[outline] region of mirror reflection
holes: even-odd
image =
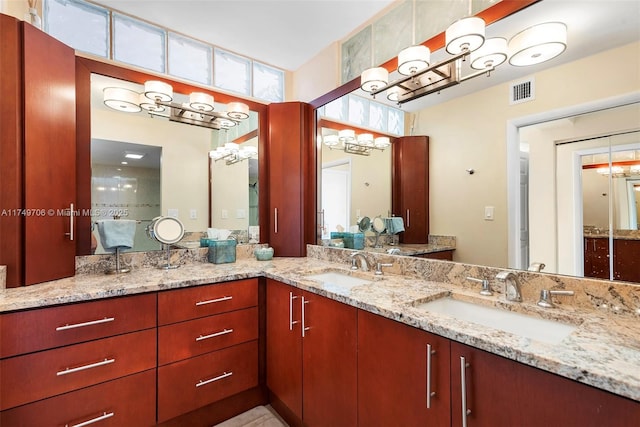
[[[139,93],[145,91],[144,86],[92,73],[91,129],[92,135],[92,180],[105,179],[112,172],[111,178],[122,175],[121,171],[104,169],[96,165],[109,164],[115,166],[120,162],[120,167],[138,168],[150,158],[158,158],[158,166],[155,170],[159,177],[156,187],[144,186],[138,189],[137,201],[127,203],[137,207],[124,212],[127,218],[139,221],[138,228],[144,231],[145,222],[154,218],[152,214],[177,217],[185,226],[185,238],[175,246],[197,247],[210,229],[223,229],[242,242],[259,240],[257,205],[258,180],[257,163],[258,134],[257,130],[258,114],[250,111],[248,117],[227,130],[218,130],[210,127],[177,122],[145,110],[133,113],[127,113],[109,108],[104,104],[104,88],[116,87]],[[97,214],[91,221],[115,216],[113,211],[97,209],[108,203],[92,190],[92,207]],[[160,249],[158,244],[147,239],[143,232],[136,235],[133,251]],[[172,103],[180,105],[191,101],[189,95],[175,93]],[[145,154],[142,158],[123,158],[128,152]],[[226,112],[229,106],[215,103],[215,111]],[[219,156],[220,148],[226,148],[231,152],[229,156]],[[152,213],[147,205],[153,205],[157,210]],[[99,241],[96,246],[96,253],[101,253]],[[94,232],[94,236],[99,240],[98,233]],[[143,198],[139,191],[146,193]],[[185,109],[185,113],[195,114]]]

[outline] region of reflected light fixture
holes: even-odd
[[[516,66],[528,66],[538,64],[549,60],[556,57],[566,50],[567,42],[567,28],[564,23],[556,22],[549,22],[530,27],[513,36],[509,42],[509,47],[510,55],[509,64]]]
[[[375,149],[383,151],[391,145],[390,137],[378,137],[374,138],[373,134],[369,133],[365,133],[356,135],[354,130],[350,129],[344,129],[335,134],[325,135],[322,139],[323,144],[330,149],[341,149],[348,153],[369,156]]]
[[[214,97],[210,94],[202,92],[192,92],[189,96],[189,102],[183,103],[173,103],[173,86],[161,81],[151,80],[144,83],[144,90],[141,94],[129,89],[114,87],[103,89],[104,103],[111,108],[126,112],[138,112],[145,110],[152,116],[157,116],[167,118],[171,121],[204,127],[217,130],[226,129],[235,126],[249,117],[249,106],[240,102],[231,102],[227,104],[227,111],[221,112],[215,112]]]
[[[209,157],[215,161],[224,160],[226,165],[234,164],[257,156],[258,152],[257,147],[253,146],[241,146],[236,143],[230,142],[216,148],[216,149],[209,152]]]
[[[447,88],[481,75],[489,75],[495,68],[509,59],[510,64],[516,66],[533,65],[553,58],[566,50],[566,25],[559,22],[544,23],[529,28],[517,34],[507,43],[505,38],[500,37],[485,39],[485,22],[481,17],[471,16],[459,20],[450,25],[445,32],[445,51],[452,56],[435,63],[430,63],[430,51],[425,45],[415,45],[405,48],[399,53],[397,71],[402,77],[390,83],[388,70],[382,67],[372,67],[362,72],[360,88],[374,96],[385,91],[388,99],[400,105],[418,98]],[[467,75],[463,75],[463,63],[470,56],[468,68],[472,69]]]

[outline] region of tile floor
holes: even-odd
[[[289,427],[269,405],[265,406],[258,406],[235,417],[214,426],[215,427]]]

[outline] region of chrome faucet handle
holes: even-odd
[[[383,275],[383,272],[382,268],[385,267],[391,267],[394,265],[391,263],[380,263],[379,261],[376,265],[375,275],[379,276]]]
[[[467,280],[478,282],[482,284],[482,287],[479,293],[484,296],[492,296],[493,292],[491,291],[489,281],[486,279],[480,279],[472,277],[466,277]]]
[[[357,259],[355,257],[351,256],[351,270],[357,270],[358,268],[357,263]]]
[[[552,302],[551,295],[562,295],[571,296],[575,295],[575,291],[565,290],[549,290],[543,289],[540,293],[540,298],[536,305],[546,308],[552,308],[556,305]]]

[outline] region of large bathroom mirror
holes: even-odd
[[[590,139],[640,128],[638,81],[639,43],[637,7],[625,2],[602,13],[594,5],[585,5],[579,10],[590,20],[580,19],[574,14],[579,6],[545,1],[530,6],[526,9],[488,26],[487,37],[510,37],[518,31],[540,22],[542,11],[546,19],[566,22],[570,31],[566,52],[549,62],[527,67],[500,66],[487,78],[477,78],[402,105],[406,124],[404,135],[425,135],[429,136],[430,234],[456,237],[453,261],[504,268],[529,269],[533,263],[545,264],[542,272],[579,276],[585,276],[584,229],[589,223],[576,220],[576,211],[557,212],[558,204],[570,198],[574,204],[583,203],[582,180],[576,181],[574,171],[583,172],[582,166],[572,168],[570,194],[557,186],[559,179],[556,169],[556,147],[569,140]],[[535,147],[526,128],[533,132],[553,128],[559,118],[567,125],[561,133],[545,136],[545,158],[535,159],[542,146]],[[510,98],[519,83],[528,84],[534,90],[529,100],[517,102]],[[618,73],[617,79],[603,79],[584,71],[599,69],[604,62]],[[633,200],[630,195],[637,187],[630,175],[616,192],[627,193],[626,205],[628,213]],[[573,248],[570,252],[559,243],[558,233],[569,232]],[[616,32],[620,22],[628,23],[634,21],[636,31]],[[585,114],[599,111],[603,116],[594,124],[588,124]],[[598,35],[597,42],[576,35],[578,29]],[[357,89],[343,97],[354,96],[371,97]],[[624,145],[640,142],[633,136],[626,136]],[[433,60],[442,59],[444,54],[440,51],[431,54]],[[591,202],[585,194],[585,216],[589,211]],[[494,212],[493,218],[484,218],[488,207]],[[324,146],[319,165],[326,163]],[[386,97],[381,94],[374,101],[385,102]],[[547,221],[544,230],[534,223]],[[389,194],[379,194],[382,199],[389,199]],[[603,34],[605,28],[614,32]],[[528,170],[528,177],[520,173]]]
[[[160,245],[147,236],[146,228],[154,218],[161,215],[178,217],[185,226],[185,238],[175,246],[196,247],[209,229],[230,231],[240,242],[259,242],[258,119],[258,112],[249,111],[248,117],[225,129],[213,129],[197,121],[193,124],[171,120],[164,114],[153,114],[148,111],[126,112],[108,107],[105,103],[105,88],[120,88],[140,94],[144,91],[144,85],[93,73],[91,77],[91,224],[101,219],[122,218],[136,220],[137,226],[133,251],[160,250]],[[98,234],[94,228],[92,240],[95,254],[103,253]],[[189,102],[189,94],[174,93],[173,103],[180,105]],[[225,111],[227,106],[216,102],[214,111]],[[225,147],[235,147],[239,153],[224,153]]]

